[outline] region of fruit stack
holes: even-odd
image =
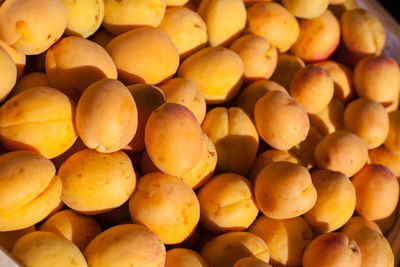
[[[0,0],[0,244],[20,266],[161,267],[250,267],[281,266],[326,267],[395,266],[395,255],[386,237],[395,224],[399,197],[400,157],[400,70],[396,60],[385,55],[386,34],[382,23],[375,15],[359,7],[351,0],[79,0]]]

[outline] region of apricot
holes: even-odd
[[[97,81],[108,78],[113,79],[117,79],[117,72],[116,67],[110,55],[99,45],[91,41],[78,37],[73,36],[64,38],[48,50],[46,56],[46,73],[50,85],[62,91],[76,101],[88,86]]]
[[[400,147],[398,139],[399,139],[398,130],[400,126],[400,110],[396,110],[389,113],[389,131],[387,136],[384,142],[384,147],[390,152],[396,155],[400,155]]]
[[[108,0],[104,0],[104,18],[102,25],[106,30],[115,35],[123,33],[135,28],[143,26],[150,26],[157,27],[161,22],[165,13],[166,7],[166,0],[136,0],[130,1]]]
[[[351,217],[355,211],[356,201],[356,194],[355,189],[348,177],[341,173],[329,170],[319,170],[312,172],[311,176],[313,184],[317,191],[317,201],[311,210],[304,214],[304,217],[313,229],[315,231],[321,233],[331,232],[336,230],[343,226]]]
[[[312,19],[321,16],[327,9],[329,4],[329,0],[282,0],[282,2],[285,8],[291,13],[295,16],[302,19]]]
[[[153,231],[164,244],[176,244],[182,242],[192,233],[200,219],[200,207],[199,202],[194,192],[188,185],[178,178],[159,172],[144,175],[138,182],[137,190],[130,199],[129,204],[129,209],[133,222],[147,226],[152,231]]]
[[[254,234],[246,232],[231,232],[229,233],[221,234],[210,240],[205,244],[201,250],[200,254],[209,265],[211,267],[232,267],[240,258],[251,256],[261,260],[267,263],[269,262],[269,250],[262,238]]]
[[[344,119],[344,113],[345,109],[342,103],[337,99],[332,99],[330,103],[323,110],[318,113],[309,115],[311,126],[315,128],[321,136],[325,136],[339,130],[343,130],[345,128]]]
[[[295,17],[286,9],[280,4],[273,2],[261,2],[250,6],[247,10],[247,23],[246,32],[262,36],[272,45],[277,48],[279,52],[286,52],[296,41],[299,35],[299,25]]]
[[[384,106],[388,112],[396,110],[399,104],[400,82],[400,70],[396,61],[391,58],[383,56],[373,56],[369,57],[366,57],[359,61],[355,67],[353,76],[355,89],[360,97],[370,98],[378,102]]]
[[[399,185],[397,179],[389,169],[381,165],[375,164],[366,165],[353,177],[352,181],[356,191],[356,212],[368,220],[376,220],[383,219],[391,215],[391,214],[396,208],[399,197]]]
[[[336,266],[361,267],[362,258],[360,248],[355,240],[349,237],[342,233],[335,233],[326,233],[321,235],[314,239],[306,249],[303,256],[302,265],[304,267],[312,267],[316,266],[321,267]]]
[[[0,141],[8,150],[27,150],[39,153],[48,158],[53,158],[61,154],[70,148],[76,140],[77,136],[74,123],[75,104],[65,95],[58,90],[48,87],[37,87],[20,93],[11,98],[0,107]]]
[[[16,66],[17,70],[17,80],[19,80],[23,74],[26,63],[26,57],[24,54],[20,53],[10,46],[1,40],[0,41],[0,47],[1,47],[10,55]],[[3,70],[1,71],[5,71],[7,70]]]
[[[208,39],[206,23],[202,19],[199,14],[185,7],[174,7],[166,9],[165,15],[158,28],[163,31],[167,33],[170,38],[175,45],[177,49],[181,59],[185,58],[194,52],[206,45]]]
[[[362,224],[379,233],[382,234],[382,232],[380,228],[376,222],[368,220],[361,216],[354,216],[345,224],[344,228],[345,227],[351,224]]]
[[[384,166],[390,169],[393,174],[397,177],[399,177],[400,175],[400,156],[393,153],[388,150],[383,146],[368,151],[369,155],[369,159],[371,163],[379,164]]]
[[[344,12],[340,19],[342,38],[345,45],[353,54],[362,56],[373,55],[380,55],[385,44],[386,38],[385,32],[382,24],[372,13],[356,7],[355,9],[351,9]]]
[[[292,79],[289,92],[292,97],[300,104],[305,108],[307,112],[313,114],[321,112],[329,104],[332,99],[334,92],[334,83],[328,72],[322,68],[315,65],[309,65],[304,68],[298,71]]]
[[[131,162],[128,156],[122,151],[104,154],[90,149],[85,149],[74,154],[65,161],[59,169],[58,174],[61,178],[63,186],[62,199],[65,204],[72,209],[81,213],[88,214],[98,214],[115,208],[123,204],[131,195],[135,188],[136,182],[136,176]]]
[[[88,266],[83,255],[78,248],[70,241],[56,234],[42,231],[34,231],[36,232],[29,233],[19,239],[12,249],[11,255],[19,262],[25,266],[39,267],[46,266],[55,266],[66,267],[72,265],[82,267]]]
[[[352,85],[352,73],[351,69],[340,63],[334,61],[328,60],[317,62],[314,64],[326,70],[334,81],[334,94],[333,98],[338,100],[344,105],[346,104],[355,97],[355,92]]]
[[[21,53],[27,55],[36,55],[45,51],[59,39],[63,34],[67,24],[67,15],[65,7],[62,0],[11,0],[2,4],[0,8],[0,39]]]
[[[295,100],[289,96],[279,91],[270,91],[257,101],[254,111],[254,120],[259,134],[262,139],[273,148],[281,150],[287,150],[305,140],[309,130],[310,125],[306,110]]]
[[[316,163],[319,168],[329,169],[335,171],[341,172],[348,177],[351,177],[361,169],[367,161],[368,157],[368,151],[365,142],[355,134],[345,131],[337,131],[324,137],[320,143],[316,147],[314,153],[314,158]]]
[[[362,256],[362,266],[394,266],[394,256],[391,247],[389,243],[383,235],[376,231],[375,231],[364,225],[355,223],[348,225],[341,230],[341,233],[346,234],[350,238],[354,239],[357,243],[360,249]]]
[[[276,68],[275,71],[270,79],[274,81],[282,86],[287,89],[291,88],[290,87],[291,82],[295,74],[301,69],[305,67],[305,64],[300,57],[295,56],[288,54],[279,54],[278,57],[278,63]]]
[[[197,189],[201,186],[212,176],[217,164],[217,152],[214,144],[210,138],[203,132],[202,152],[200,159],[196,165],[188,172],[181,177],[180,178],[193,189]]]
[[[174,103],[164,103],[152,112],[147,121],[144,140],[146,145],[146,149],[151,159],[155,166],[165,173],[180,177],[190,171],[199,161],[202,153],[202,144],[203,140],[201,127],[193,113],[184,106]]]
[[[164,266],[166,253],[164,244],[157,238],[157,236],[146,227],[134,224],[125,224],[112,227],[103,232],[91,241],[84,252],[85,257],[89,266],[93,267],[108,266],[127,266],[131,265],[136,267],[155,267]]]
[[[253,182],[254,182],[256,177],[258,174],[264,167],[273,162],[285,161],[294,163],[298,164],[302,164],[300,160],[291,152],[284,150],[269,149],[258,155],[255,160],[250,170],[247,175],[248,179]]]
[[[176,47],[168,35],[160,29],[144,27],[135,29],[119,35],[109,42],[106,49],[111,56],[117,67],[119,79],[127,83],[142,83],[157,84],[173,76],[178,68],[179,62],[179,53]],[[145,2],[154,3],[146,0]]]
[[[201,2],[197,11],[200,16],[204,19],[207,27],[208,41],[211,46],[223,46],[229,44],[234,39],[241,34],[246,24],[246,9],[242,0],[206,0]]]
[[[35,231],[35,225],[33,225],[26,228],[18,230],[4,232],[0,232],[0,247],[1,247],[7,251],[11,251],[12,248],[19,239],[23,236],[27,234]]]
[[[66,34],[78,36],[83,38],[87,38],[96,32],[101,25],[104,15],[104,1],[102,0],[76,1],[72,0],[62,0],[66,9],[67,15],[67,19]]]
[[[303,59],[304,61],[309,62],[324,60],[330,57],[336,49],[339,44],[340,38],[340,26],[338,21],[331,11],[327,10],[319,16],[311,19],[304,19],[299,22],[300,32],[297,40],[290,49],[291,53]],[[315,6],[314,1],[309,1],[310,5]],[[300,0],[294,0],[298,2]],[[282,2],[285,3],[287,0]]]
[[[182,6],[186,4],[189,0],[167,0],[166,3],[167,7]]]
[[[165,96],[163,92],[157,87],[152,85],[146,84],[134,84],[127,87],[132,95],[136,105],[138,114],[137,127],[136,133],[130,143],[124,148],[125,150],[138,151],[143,150],[145,147],[144,137],[145,129],[148,118],[153,111],[159,106],[165,102]]]
[[[297,163],[302,165],[308,169],[312,169],[315,165],[314,152],[315,148],[318,144],[323,138],[323,136],[312,126],[310,126],[310,129],[307,136],[305,140],[300,143],[292,148],[290,151],[297,158],[299,162],[297,162]]]
[[[226,173],[215,176],[199,189],[198,196],[200,204],[201,217],[200,218],[201,224],[214,233],[218,233],[230,231],[238,231],[247,229],[256,218],[258,214],[258,209],[255,203],[251,183],[245,178],[239,175],[231,173]]]
[[[258,145],[258,136],[256,128],[246,113],[240,108],[234,107],[228,108],[218,107],[211,110],[207,113],[202,125],[202,129],[210,138],[214,144],[218,155],[218,159],[216,169],[217,172],[232,172],[244,175],[247,173],[253,163],[257,153]]]
[[[207,104],[216,104],[226,102],[235,96],[240,89],[242,83],[244,68],[241,58],[234,51],[221,47],[208,47],[200,50],[188,57],[180,66],[178,73],[178,77],[182,77],[193,81],[206,100]]]
[[[378,103],[373,100],[364,98],[360,98],[353,101],[349,104],[347,106],[344,113],[344,119],[345,125],[347,130],[356,134],[363,139],[366,144],[368,149],[376,148],[383,144],[388,134],[389,130],[389,117],[386,111],[382,105]]]
[[[116,36],[108,32],[102,28],[99,28],[90,38],[90,40],[98,44],[104,48],[105,49],[109,42]]]
[[[274,219],[289,219],[304,214],[312,208],[316,202],[317,198],[317,191],[312,183],[310,174],[306,168],[291,162],[281,161],[279,162],[273,162],[262,169],[257,176],[254,183],[254,193],[257,205],[263,214]]]
[[[41,231],[51,232],[62,236],[69,240],[73,243],[83,252],[91,240],[101,233],[101,229],[97,223],[92,217],[79,214],[72,210],[64,210],[54,214],[50,217],[42,224],[40,226],[38,230]]]
[[[45,73],[39,72],[32,72],[21,77],[16,84],[14,88],[11,92],[11,96],[13,96],[23,91],[25,91],[32,88],[42,86],[40,87],[46,86],[50,86],[47,77]]]
[[[84,92],[79,100],[76,111],[76,124],[77,130],[84,144],[89,148],[95,149],[99,152],[108,153],[117,151],[129,144],[135,135],[138,123],[138,115],[135,102],[130,92],[122,83],[117,80],[109,79],[104,79],[91,84]]]
[[[262,215],[255,221],[249,229],[249,232],[256,234],[263,239],[269,248],[270,256],[270,263],[274,266],[300,266],[302,261],[302,256],[304,251],[307,246],[313,239],[313,233],[310,227],[304,219],[300,216],[289,219],[285,219],[281,220],[277,219],[272,219]]]
[[[270,45],[268,41],[263,37],[251,34],[246,34],[237,39],[231,44],[230,49],[237,53],[241,57],[244,67],[244,76],[246,81],[251,81],[263,79],[269,79],[274,72],[277,65],[278,59],[278,54],[276,49],[274,46]]]
[[[194,267],[208,267],[208,265],[200,255],[196,252],[192,250],[183,248],[175,248],[168,251],[167,250],[166,256],[165,267],[185,267],[189,266]]]
[[[199,91],[196,86],[193,82],[187,79],[183,78],[173,78],[162,84],[158,86],[163,92],[165,96],[165,101],[180,104],[186,107],[191,110],[196,117],[200,124],[201,124],[203,120],[206,113],[206,103],[203,95]]]
[[[243,89],[238,96],[236,100],[236,105],[241,108],[247,113],[250,118],[253,118],[254,112],[254,108],[258,99],[265,95],[267,92],[277,90],[275,91],[280,91],[286,94],[289,94],[284,87],[275,82],[268,80],[261,80],[252,83]]]
[[[10,93],[16,82],[17,76],[17,68],[15,63],[10,55],[4,48],[0,46],[0,101],[3,101],[8,95]]]
[[[265,262],[254,257],[244,257],[235,262],[236,263],[232,266],[235,267],[271,267],[273,266]]]

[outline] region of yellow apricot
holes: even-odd
[[[282,0],[282,2],[285,7],[289,11],[295,16],[299,18],[306,19],[310,19],[315,18],[321,16],[328,7],[329,3],[329,0]]]
[[[17,76],[17,70],[16,65],[9,53],[2,47],[0,45],[0,101],[3,101],[8,95],[10,93],[16,82]]]
[[[328,170],[319,170],[312,172],[311,176],[313,184],[317,191],[317,201],[311,210],[304,214],[305,219],[316,232],[321,233],[331,232],[336,230],[343,226],[351,217],[355,211],[356,201],[356,194],[355,189],[348,177],[341,173]]]
[[[46,266],[56,266],[65,267],[73,265],[79,267],[86,267],[87,265],[85,258],[78,248],[70,241],[56,234],[42,231],[36,231],[31,233],[27,234],[17,241],[12,250],[11,255],[17,259],[21,263],[25,266],[39,267]]]
[[[185,58],[194,52],[206,45],[208,38],[207,31],[207,27],[200,15],[193,11],[187,8],[183,7],[174,7],[167,9],[165,15],[158,28],[167,33],[170,38],[177,48],[181,59]]]
[[[127,83],[142,83],[157,84],[167,79],[175,74],[179,64],[179,54],[176,47],[168,35],[160,29],[145,27],[132,30],[119,35],[109,42],[106,49],[114,61],[118,71],[119,79]]]
[[[101,28],[95,32],[90,38],[90,40],[98,44],[104,48],[105,49],[107,45],[115,36],[108,32],[102,28]]]
[[[367,164],[353,177],[352,181],[356,191],[356,212],[368,220],[376,220],[383,219],[391,215],[396,208],[399,196],[399,184],[396,177],[394,175],[389,169],[381,165],[375,164]]]
[[[63,184],[62,201],[69,207],[81,213],[88,214],[98,214],[120,206],[130,197],[135,188],[136,182],[136,176],[131,162],[128,156],[122,151],[104,154],[90,149],[78,151],[70,157],[61,165],[58,172]]]
[[[201,250],[200,254],[209,265],[211,267],[232,267],[236,261],[243,257],[252,256],[257,258],[267,263],[269,262],[269,250],[263,239],[253,233],[243,232],[231,232],[229,233],[221,234],[210,240],[205,244]]]
[[[109,79],[104,79],[91,84],[84,92],[79,100],[76,111],[76,124],[77,130],[84,144],[89,148],[95,149],[100,152],[107,153],[118,151],[130,143],[136,133],[138,121],[138,116],[135,102],[130,92],[122,83],[117,80]]]
[[[303,253],[305,249],[312,240],[314,236],[312,230],[305,220],[300,216],[289,219],[272,219],[262,215],[255,221],[249,229],[249,232],[256,234],[263,239],[269,248],[270,256],[270,261],[273,266],[300,266],[301,264]]]
[[[125,224],[112,227],[103,232],[90,242],[84,253],[84,254],[89,266],[93,267],[112,266],[127,266],[131,265],[136,267],[157,267],[164,266],[166,253],[164,244],[158,239],[156,235],[147,228],[136,224]]]
[[[380,228],[376,222],[368,220],[361,216],[354,216],[345,224],[344,228],[351,224],[355,223],[356,224],[362,224],[379,233],[382,234],[382,232]]]
[[[230,231],[238,231],[247,229],[256,218],[258,214],[258,209],[254,200],[251,183],[245,178],[239,175],[231,173],[226,173],[215,176],[199,189],[198,196],[200,204],[200,220],[203,226],[215,233],[218,233]]]
[[[327,10],[323,14],[312,19],[304,19],[299,22],[300,30],[299,36],[297,40],[290,49],[291,53],[302,58],[304,61],[309,62],[324,60],[330,57],[339,45],[340,37],[340,26],[338,21],[331,11]],[[310,6],[315,4],[310,2]]]
[[[0,141],[8,150],[27,150],[39,153],[48,158],[53,158],[61,154],[73,145],[77,137],[74,120],[75,105],[66,95],[55,89],[48,87],[36,87],[20,93],[11,98],[0,107]]]
[[[398,130],[400,126],[400,110],[396,110],[389,113],[389,131],[387,136],[384,142],[384,146],[387,150],[396,155],[400,155],[400,144],[399,140],[400,136],[398,133],[399,132]]]
[[[234,51],[221,47],[208,47],[200,50],[188,57],[180,66],[178,73],[178,77],[182,77],[190,80],[194,82],[198,89],[204,95],[207,104],[214,104],[226,102],[235,96],[240,89],[242,83],[244,68],[241,58]]]
[[[67,17],[66,10],[63,4],[62,0],[9,0],[0,6],[0,39],[21,53],[27,55],[36,55],[45,51],[59,39],[63,34],[67,24]]]
[[[366,57],[360,60],[355,67],[353,77],[354,85],[358,96],[372,99],[378,102],[384,106],[388,112],[396,110],[399,104],[400,82],[400,70],[397,62],[391,58],[383,56],[373,56],[369,57]]]
[[[383,235],[377,232],[362,224],[350,224],[340,231],[345,234],[350,238],[354,239],[357,243],[360,249],[362,257],[362,266],[394,266],[394,257],[392,249],[389,243]]]
[[[228,108],[218,107],[211,110],[207,113],[202,126],[203,131],[207,134],[214,143],[218,156],[216,171],[219,172],[232,172],[244,175],[247,173],[253,163],[257,153],[258,143],[258,137],[256,129],[250,118],[248,116],[242,109],[235,107]]]
[[[41,224],[38,230],[41,231],[51,232],[62,236],[67,239],[73,243],[83,252],[91,240],[101,233],[101,229],[95,220],[91,217],[79,214],[72,210],[64,210],[54,214],[47,219],[43,224]]]
[[[193,82],[187,79],[183,78],[173,78],[158,86],[163,92],[165,96],[165,101],[180,104],[186,107],[191,110],[196,117],[200,124],[201,124],[203,120],[206,113],[206,103],[203,95],[199,91],[196,86]]]
[[[198,199],[192,189],[180,179],[160,172],[156,172],[142,176],[138,182],[136,193],[135,191],[129,201],[129,208],[131,216],[133,222],[147,226],[152,231],[153,231],[164,244],[176,244],[182,242],[192,233],[200,219],[200,207]]]
[[[114,0],[104,0],[104,19],[102,25],[106,30],[115,35],[117,35],[135,28],[143,26],[150,26],[157,27],[160,23],[165,13],[166,7],[166,0],[133,0],[128,1]]]
[[[1,47],[7,51],[16,65],[17,71],[17,80],[19,80],[23,74],[26,62],[26,57],[24,54],[20,53],[10,46],[1,40],[0,41],[0,47]],[[4,71],[6,70],[1,70]]]
[[[103,20],[104,14],[104,0],[90,0],[82,1],[66,0],[62,0],[66,9],[67,15],[67,19],[66,34],[78,36],[83,38],[87,38],[97,31],[101,24]]]
[[[380,55],[383,49],[386,39],[384,28],[380,21],[371,13],[365,10],[358,8],[351,9],[344,12],[340,19],[342,38],[345,45],[353,54],[362,56],[371,55]]]
[[[320,168],[328,169],[344,173],[346,176],[351,177],[361,169],[367,161],[368,157],[368,152],[367,147],[364,141],[356,135],[352,133],[344,131],[337,131],[324,137],[320,143],[316,147],[314,153],[314,158],[317,165]]]
[[[267,144],[276,149],[283,150],[287,150],[298,144],[306,139],[310,125],[306,110],[297,102],[289,96],[279,91],[270,91],[257,101],[254,111],[254,121],[260,136]]]
[[[307,112],[313,114],[321,112],[329,104],[332,99],[334,92],[334,84],[332,79],[327,71],[315,65],[309,65],[304,68],[298,71],[293,78],[291,82],[290,89],[290,95],[300,104],[305,108]]]
[[[241,58],[243,62],[244,68],[244,74],[245,80],[250,81],[258,80],[263,79],[269,79],[274,72],[277,65],[278,59],[278,54],[276,49],[274,46],[270,45],[268,41],[263,37],[251,34],[247,34],[237,39],[231,44],[230,49],[237,53]]]
[[[335,233],[326,233],[321,235],[314,239],[306,249],[303,256],[302,265],[304,267],[325,267],[336,266],[359,267],[361,266],[362,258],[360,248],[355,240],[342,233]]]
[[[202,0],[197,11],[200,16],[204,19],[207,27],[208,41],[211,46],[223,46],[228,44],[235,38],[241,34],[246,24],[246,9],[242,0]]]
[[[374,149],[370,150],[369,151],[369,159],[371,163],[379,164],[384,166],[390,169],[395,176],[398,177],[400,176],[400,156],[393,153],[388,150],[383,146]]]
[[[310,126],[310,129],[307,136],[305,140],[300,143],[292,148],[290,151],[291,152],[296,156],[298,160],[298,164],[302,164],[304,166],[308,169],[310,169],[314,167],[315,166],[314,151],[319,142],[323,139],[323,136],[312,126]]]
[[[254,193],[257,204],[262,213],[267,216],[274,219],[289,219],[304,214],[312,208],[316,202],[317,198],[317,192],[312,182],[311,177],[307,169],[297,164],[291,162],[281,161],[279,162],[273,162],[262,169],[257,176],[254,183]]]
[[[183,248],[173,248],[175,249],[168,250],[166,254],[166,256],[165,267],[188,267],[186,266],[195,267],[208,267],[208,265],[200,255],[196,252],[195,251]]]
[[[286,9],[280,4],[273,2],[261,2],[250,6],[247,10],[247,21],[246,32],[262,36],[270,42],[270,44],[277,48],[279,52],[286,52],[296,41],[299,35],[299,25],[295,17]]]
[[[254,257],[244,257],[235,262],[236,263],[232,266],[235,267],[271,267],[273,266],[265,262]]]
[[[378,103],[373,100],[364,98],[360,98],[355,100],[348,104],[345,110],[344,115],[344,119],[345,125],[347,130],[356,134],[365,141],[368,149],[372,149],[378,147],[383,144],[388,134],[389,130],[389,117],[386,111],[382,105]]]
[[[271,80],[279,84],[285,88],[289,90],[291,82],[296,73],[301,69],[305,67],[305,64],[301,58],[297,56],[295,56],[288,54],[282,54],[282,53],[278,55],[278,63],[274,73],[273,74],[271,78]]]
[[[93,42],[80,37],[73,36],[64,38],[48,50],[46,56],[46,72],[50,85],[62,91],[76,101],[88,86],[97,81],[108,78],[113,79],[117,79],[117,72],[116,67],[112,59],[101,46]]]

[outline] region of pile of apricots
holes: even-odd
[[[24,267],[265,267],[269,266],[338,267],[394,266],[394,254],[386,237],[396,223],[399,195],[400,159],[400,70],[397,61],[385,55],[386,34],[382,23],[371,12],[358,8],[352,0],[43,0],[2,0],[0,7],[0,247]]]

